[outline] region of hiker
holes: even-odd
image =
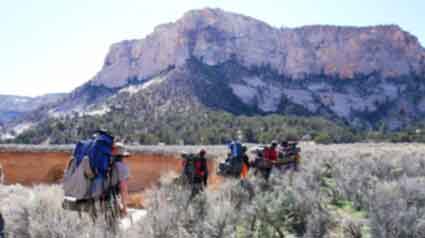
[[[208,169],[206,157],[206,152],[203,148],[198,154],[190,154],[182,153],[183,161],[183,171],[182,176],[187,184],[191,186],[192,192],[191,197],[193,197],[204,189],[207,185],[208,177]]]
[[[288,141],[285,140],[281,142],[279,148],[279,159],[284,159],[285,155],[287,152],[289,148],[289,144]]]
[[[277,147],[278,143],[276,141],[272,141],[271,145],[269,147],[265,147],[264,150],[264,159],[271,163],[273,165],[275,164],[278,159],[278,154]],[[263,173],[266,180],[268,180],[271,174],[272,170],[274,166],[271,166],[267,168],[264,168],[264,173]]]
[[[279,157],[284,161],[284,165],[282,166],[281,170],[284,174],[287,171],[291,171],[295,172],[298,171],[299,164],[301,159],[300,152],[300,148],[297,147],[298,143],[294,141],[288,142],[289,141],[284,141],[281,143],[281,147]]]
[[[243,180],[247,178],[250,166],[250,163],[249,158],[247,154],[247,147],[248,146],[244,145],[242,147],[242,167],[240,175],[241,180]]]
[[[0,211],[0,238],[4,238],[4,233],[5,223],[2,215]]]
[[[112,231],[116,231],[117,219],[127,213],[127,209],[126,205],[128,198],[127,180],[129,175],[128,170],[122,160],[127,154],[121,151],[123,146],[118,144],[114,144],[114,138],[106,132],[99,130],[94,137],[88,140],[84,140],[77,143],[71,160],[69,163],[64,175],[63,186],[65,195],[63,203],[64,208],[72,211],[85,212],[95,221],[100,214],[104,216]],[[120,200],[124,201],[120,204]]]
[[[232,141],[228,146],[229,150],[230,150],[225,161],[221,162],[219,165],[218,175],[227,176],[237,178],[241,176],[241,173],[243,165],[242,158],[243,158],[242,145],[239,141]]]
[[[129,169],[124,160],[126,158],[130,156],[130,153],[126,151],[122,143],[117,143],[113,145],[112,154],[112,168],[110,182],[112,186],[120,196],[121,200],[120,209],[121,216],[127,216],[128,213],[127,208],[127,204],[129,199],[128,188],[128,181],[130,174]]]
[[[198,155],[195,160],[194,167],[195,165],[195,174],[192,185],[192,190],[195,194],[200,192],[204,190],[204,189],[207,185],[208,175],[208,170],[206,157],[206,150],[202,149],[201,149]]]
[[[202,149],[199,153],[199,161],[197,166],[196,164],[197,172],[198,170],[197,175],[198,173],[200,177],[201,175],[203,186],[206,187],[207,187],[208,181],[208,175],[209,177],[208,171],[208,167],[206,157],[206,150]],[[199,170],[198,168],[199,166]]]

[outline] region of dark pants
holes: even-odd
[[[268,181],[270,177],[272,169],[273,168],[264,168],[266,169],[262,169],[261,172],[264,178],[264,179]]]
[[[0,238],[4,238],[4,232],[5,224],[2,214],[0,214]]]
[[[191,196],[192,198],[198,194],[203,191],[207,184],[207,177],[194,177],[191,183]]]

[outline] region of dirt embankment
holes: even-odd
[[[6,184],[14,184],[19,183],[27,186],[31,186],[37,184],[48,184],[59,183],[62,178],[64,170],[70,158],[70,152],[36,151],[0,151],[0,164],[2,164],[5,175],[5,180]],[[132,192],[138,192],[158,183],[161,176],[166,175],[170,173],[179,174],[182,168],[180,159],[178,155],[153,153],[136,153],[125,160],[129,166],[131,175],[129,182],[129,190]],[[210,184],[215,184],[219,182],[219,178],[215,175],[216,167],[216,162],[213,160],[209,160],[210,180]]]

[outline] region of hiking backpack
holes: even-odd
[[[184,160],[184,162],[183,175],[187,178],[192,178],[195,174],[195,169],[196,171],[195,164],[195,159],[196,159],[194,154],[183,154],[182,156]]]
[[[231,142],[228,146],[230,150],[231,154],[231,157],[241,157],[242,155],[242,144],[238,141],[235,141]]]
[[[218,169],[218,173],[219,175],[228,176],[239,176],[242,170],[243,165],[243,161],[242,156],[236,157],[231,157],[233,156],[229,157],[224,161],[219,164]]]
[[[230,152],[228,157],[225,161],[220,163],[218,167],[218,173],[219,175],[228,176],[239,176],[242,170],[243,164],[243,152],[242,145],[239,141],[234,141],[228,145]]]
[[[113,143],[114,138],[110,135],[105,132],[99,132],[93,139],[89,140],[84,140],[77,143],[74,152],[73,156],[76,161],[76,164],[78,167],[82,160],[86,156],[88,156],[90,162],[90,166],[96,176],[99,176],[103,178],[106,178],[109,166],[111,162],[112,149]]]
[[[101,197],[105,190],[105,182],[110,171],[111,160],[113,141],[114,138],[105,132],[98,131],[94,138],[87,140],[83,140],[77,143],[74,150],[73,157],[69,164],[64,176],[63,186],[65,194],[65,196],[74,198],[78,200],[85,199],[93,199]]]

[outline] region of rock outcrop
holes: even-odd
[[[193,57],[208,65],[216,65],[234,58],[245,67],[268,65],[282,75],[296,79],[303,79],[311,75],[322,75],[336,77],[343,79],[351,79],[358,75],[367,75],[378,73],[385,78],[393,78],[412,75],[418,75],[423,76],[425,71],[425,52],[416,38],[396,25],[364,27],[308,26],[297,28],[274,28],[265,23],[252,18],[216,9],[205,9],[187,12],[178,22],[157,26],[153,32],[144,39],[125,41],[112,45],[103,68],[92,81],[94,85],[103,85],[111,88],[124,86],[131,80],[143,81],[166,70],[170,67],[177,67],[185,64],[188,59]]]

